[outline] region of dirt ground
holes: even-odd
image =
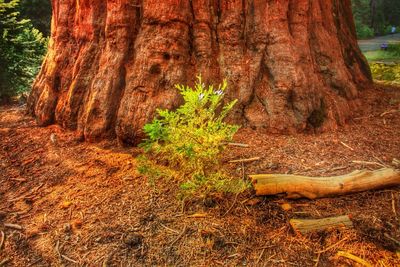
[[[8,106],[0,108],[0,265],[11,266],[277,266],[355,266],[356,262],[337,255],[337,251],[345,251],[363,259],[374,266],[400,266],[399,244],[400,238],[400,187],[316,200],[285,200],[282,196],[255,198],[252,192],[215,197],[206,201],[199,200],[183,205],[177,200],[178,186],[172,181],[157,181],[155,186],[148,183],[148,178],[138,174],[135,157],[141,152],[136,148],[122,148],[114,141],[91,144],[82,142],[71,132],[65,131],[55,125],[43,128],[37,127],[32,117],[24,116],[24,107]],[[322,176],[343,174],[361,168],[376,169],[383,165],[392,166],[393,158],[400,159],[400,88],[377,86],[362,93],[365,109],[359,110],[353,121],[334,132],[320,134],[308,133],[287,136],[273,135],[250,129],[241,129],[235,138],[236,141],[249,144],[249,148],[229,147],[224,156],[224,166],[237,176],[242,177],[242,164],[228,164],[227,160],[258,156],[262,159],[244,165],[245,175],[259,173],[291,173]],[[334,229],[302,236],[294,232],[289,223],[290,218],[322,218],[350,214],[354,225],[353,229]],[[286,202],[294,208],[286,212],[280,205]],[[366,161],[375,163],[363,165],[352,161]]]
[[[400,43],[400,33],[395,33],[397,34],[392,34],[373,38],[364,40],[358,40],[358,42],[360,49],[364,52],[368,51],[379,50],[382,43],[387,43],[396,44]]]

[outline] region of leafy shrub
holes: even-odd
[[[19,8],[19,0],[14,0],[10,1],[0,0],[0,89],[0,98],[8,98],[24,91],[28,90],[40,67],[44,55],[46,51],[47,41],[39,31],[32,26],[30,20],[20,19],[18,10]]]
[[[360,39],[365,39],[369,38],[374,37],[374,30],[366,25],[361,23],[361,22],[356,21],[356,27],[357,37]]]
[[[383,81],[387,81],[391,82],[400,83],[400,64],[395,64],[375,63],[371,63],[370,66],[373,78],[376,80]]]
[[[211,85],[206,87],[199,76],[194,88],[182,85],[175,85],[183,97],[184,103],[176,111],[164,110],[157,110],[158,116],[151,123],[144,125],[144,131],[149,138],[141,145],[145,150],[146,155],[152,160],[165,165],[175,170],[179,173],[175,178],[182,182],[181,189],[190,194],[199,193],[207,193],[213,191],[219,191],[236,192],[244,190],[247,185],[243,180],[233,180],[227,177],[219,168],[219,162],[220,156],[228,141],[232,139],[239,126],[229,124],[223,121],[236,102],[236,99],[223,106],[222,102],[227,85],[226,81],[216,89]]]
[[[400,44],[389,44],[388,47],[387,51],[395,58],[400,58]]]

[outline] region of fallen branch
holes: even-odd
[[[291,219],[290,224],[295,231],[304,234],[311,232],[324,230],[332,228],[352,228],[353,224],[348,215],[343,215],[345,216],[332,217],[320,219]]]
[[[257,195],[272,195],[285,193],[287,198],[299,198],[303,197],[313,199],[331,196],[345,195],[346,194],[378,189],[393,186],[400,185],[400,171],[390,168],[383,168],[375,171],[363,170],[357,170],[345,175],[328,177],[310,177],[297,175],[279,174],[270,174],[250,175],[251,180]]]
[[[230,163],[242,163],[247,162],[256,161],[260,159],[260,157],[255,157],[251,158],[244,159],[232,160],[228,162]]]
[[[366,261],[354,255],[344,251],[339,251],[337,254],[337,256],[339,256],[347,258],[352,260],[364,266],[368,267],[372,267],[372,265]]]

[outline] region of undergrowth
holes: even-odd
[[[364,54],[368,61],[400,61],[400,44],[389,44],[387,50],[380,50],[368,51],[364,52]]]
[[[140,158],[139,171],[149,176],[151,183],[161,178],[166,179],[172,179],[180,183],[181,197],[196,196],[205,196],[213,192],[229,192],[236,193],[244,191],[249,186],[248,182],[230,177],[223,169],[220,163],[221,152],[225,149],[227,142],[231,141],[239,126],[226,123],[224,120],[235,104],[235,100],[223,105],[223,99],[227,85],[226,80],[216,88],[212,85],[206,87],[199,76],[194,88],[182,85],[176,85],[185,102],[174,111],[157,109],[157,117],[150,123],[146,124],[144,128],[147,138],[141,145],[144,149],[144,155]]]
[[[375,80],[382,81],[387,83],[396,84],[400,84],[400,64],[396,64],[376,63],[371,63],[370,66],[372,75]]]

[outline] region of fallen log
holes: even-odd
[[[304,234],[311,232],[318,231],[322,231],[327,229],[340,228],[352,228],[353,224],[348,215],[343,215],[345,216],[332,217],[320,219],[291,219],[290,224],[295,231]]]
[[[357,170],[345,175],[328,177],[310,177],[297,175],[277,174],[268,174],[250,175],[252,183],[257,195],[273,195],[285,193],[287,198],[295,199],[303,197],[313,199],[332,196],[336,196],[365,191],[379,189],[392,186],[400,185],[400,171],[390,168],[384,168],[373,171],[365,170]]]

